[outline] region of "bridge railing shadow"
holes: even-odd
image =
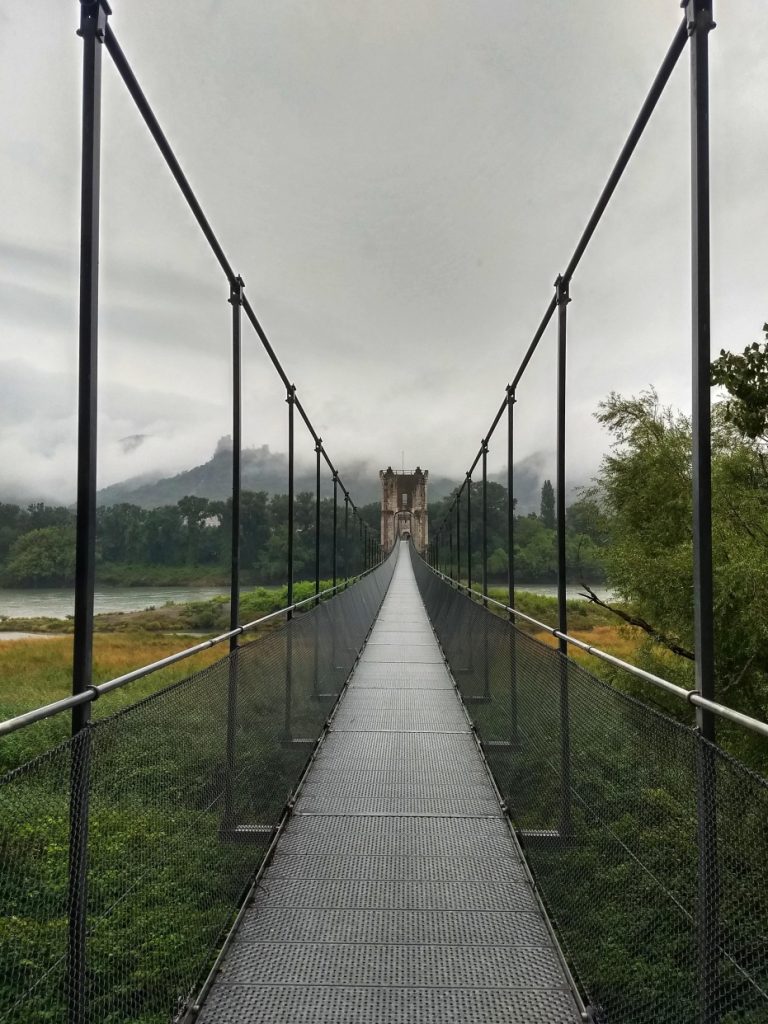
[[[19,1024],[66,1020],[77,1004],[84,1020],[161,1024],[185,1018],[272,842],[286,820],[287,806],[370,630],[394,570],[394,556],[348,588],[287,621],[273,623],[211,665],[110,716],[93,721],[67,741],[0,778],[0,900],[5,916],[0,935],[0,1021]],[[71,935],[70,839],[82,836],[87,856],[86,912],[82,936]],[[88,791],[72,790],[83,782]]]
[[[701,736],[694,723],[677,721],[595,676],[568,657],[568,700],[564,718],[561,685],[564,656],[489,610],[433,571],[413,552],[412,558],[422,596],[537,884],[574,974],[601,1023],[666,1024],[710,1020],[759,1024],[768,1016],[768,783]],[[700,849],[711,850],[713,860],[701,871]],[[701,843],[700,829],[712,829],[706,843]],[[702,789],[712,807],[701,807]]]

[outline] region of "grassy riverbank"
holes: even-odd
[[[229,598],[222,595],[204,601],[174,602],[151,606],[141,611],[99,613],[94,618],[94,630],[98,633],[146,632],[151,633],[165,633],[193,631],[215,631],[227,629],[229,620]],[[241,594],[241,621],[247,622],[285,607],[288,599],[286,586],[245,588]],[[53,634],[71,634],[74,626],[72,615],[65,619],[43,616],[30,617],[0,617],[0,640],[3,632],[23,632]],[[314,582],[302,581],[294,584],[293,601],[300,602],[314,594]],[[331,587],[331,580],[323,580],[320,585],[322,590]]]
[[[3,641],[0,633],[0,721],[65,697],[71,692],[72,678],[73,641],[71,636],[50,639],[43,643],[36,639]],[[94,637],[94,682],[102,682],[172,654],[195,640],[174,635],[154,635],[135,631],[117,635],[99,634]],[[162,670],[99,699],[93,705],[93,717],[103,717],[134,703],[151,693],[191,674],[221,657],[223,652],[221,648],[204,651],[181,663]],[[69,735],[69,715],[63,714],[11,735],[0,742],[0,774],[61,742]]]

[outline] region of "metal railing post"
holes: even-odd
[[[292,736],[292,632],[290,625],[293,615],[291,608],[293,603],[294,549],[294,435],[295,385],[291,384],[287,387],[288,421],[288,465],[287,528],[287,602],[288,610],[286,617],[289,624],[286,630],[286,666],[284,731],[286,740],[291,740]]]
[[[345,506],[344,519],[344,561],[345,583],[348,583],[349,577],[349,505],[350,499],[348,491],[345,488],[344,495]]]
[[[241,470],[242,434],[242,371],[241,348],[241,312],[244,283],[238,276],[231,284],[229,301],[232,306],[232,389],[233,396],[232,413],[232,502],[231,525],[231,571],[230,594],[230,631],[239,625],[241,529],[241,500],[242,478]],[[230,639],[230,650],[237,648],[237,636]]]
[[[567,633],[566,572],[566,395],[567,346],[567,306],[570,301],[568,281],[559,275],[555,283],[558,314],[557,379],[557,459],[556,482],[557,568],[558,600],[558,626],[561,633]],[[571,833],[570,759],[570,735],[567,642],[560,637],[558,643],[560,658],[560,730],[561,752],[561,792],[560,833],[563,838]]]
[[[335,588],[337,584],[337,558],[338,524],[338,474],[334,469],[333,476],[333,523],[332,546],[332,586]]]
[[[232,306],[232,486],[230,609],[229,628],[234,631],[239,625],[241,532],[241,506],[242,396],[241,319],[242,296],[244,284],[239,275],[230,285],[229,301]],[[229,641],[230,659],[228,673],[228,692],[226,746],[225,827],[234,822],[234,803],[233,782],[235,775],[237,713],[238,637],[234,634]]]
[[[482,537],[481,541],[483,606],[487,612],[488,606],[487,598],[488,588],[488,519],[487,496],[487,464],[488,446],[487,439],[483,438],[481,442],[482,462]],[[490,654],[488,630],[489,626],[488,614],[483,619],[483,700],[490,701]]]
[[[294,506],[295,502],[294,487],[294,449],[295,445],[294,438],[295,385],[291,384],[287,389],[286,401],[288,405],[288,475],[287,516],[287,607],[291,607],[293,603],[294,563]],[[292,618],[292,613],[288,612],[288,618]]]
[[[321,513],[321,465],[322,439],[318,438],[315,446],[316,460],[316,491],[315,514],[315,595],[319,594],[320,590],[320,535]]]
[[[471,527],[471,491],[472,481],[471,474],[467,473],[466,479],[467,483],[467,586],[470,593],[472,588],[472,550]]]
[[[460,493],[458,493],[456,500],[456,531],[457,537],[456,550],[457,572],[457,582],[461,583],[461,544],[460,539],[461,533],[460,529],[461,525],[460,516]]]
[[[313,607],[317,608],[320,602],[319,596],[320,590],[320,555],[321,491],[321,467],[322,439],[318,437],[315,445],[316,463],[316,489],[315,512],[315,602]],[[313,672],[313,690],[315,697],[320,693],[319,666],[320,626],[319,613],[315,611],[313,626],[313,641],[314,649]]]
[[[708,36],[714,26],[712,0],[688,0],[686,7],[687,30],[690,37],[692,257],[692,440],[695,687],[704,698],[715,700],[712,534],[710,367],[711,357],[710,279],[710,197]],[[711,712],[697,706],[697,725],[702,741],[697,744],[698,940],[699,1024],[714,1024],[721,1019],[717,1007],[720,888],[717,842],[716,774],[713,749],[708,745],[715,741],[715,719]]]
[[[93,615],[96,549],[97,419],[98,378],[98,316],[100,185],[101,79],[103,44],[110,9],[105,0],[89,3],[81,2],[79,34],[83,40],[80,247],[78,433],[75,610],[72,696],[84,693],[92,683]],[[72,708],[72,736],[82,735],[81,743],[73,745],[70,766],[67,977],[69,990],[68,1017],[70,1024],[85,1024],[88,1018],[87,971],[87,934],[90,773],[91,745],[89,729],[91,708],[90,701]]]
[[[488,591],[488,549],[487,496],[487,463],[488,445],[486,439],[481,440],[482,462],[482,581],[482,586],[483,594],[486,595]],[[487,602],[484,597],[483,604],[487,609]]]
[[[508,447],[507,454],[507,491],[508,495],[507,508],[508,583],[508,603],[510,608],[515,608],[514,539],[514,410],[516,399],[514,387],[508,385],[507,390]],[[518,730],[517,666],[517,633],[514,618],[510,612],[510,737],[513,743],[517,740]]]

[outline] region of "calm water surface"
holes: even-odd
[[[515,587],[517,591],[525,591],[548,597],[557,597],[557,585],[548,583],[542,584],[527,584],[519,584]],[[609,601],[615,597],[614,593],[609,589],[603,586],[597,585],[591,585],[591,588],[600,600]],[[567,599],[584,599],[582,594],[583,588],[578,585],[567,585],[566,590]]]
[[[180,603],[204,600],[221,595],[229,596],[229,589],[209,587],[102,587],[95,591],[95,613],[139,611],[153,606],[159,607],[170,601]],[[74,592],[66,588],[42,588],[38,589],[0,589],[0,617],[19,618],[44,616],[64,619],[74,613]],[[557,587],[553,583],[539,584],[520,584],[517,589],[552,597],[557,597]],[[596,586],[594,590],[600,599],[609,600],[613,594],[607,588]],[[567,587],[567,597],[579,599],[580,586],[572,585]]]
[[[170,601],[181,603],[204,600],[220,595],[229,595],[229,589],[209,587],[102,587],[95,590],[95,612],[126,612],[161,606]],[[38,589],[0,589],[0,616],[14,618],[46,616],[63,619],[74,614],[74,591],[67,588],[42,588]]]

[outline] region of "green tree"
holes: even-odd
[[[660,405],[656,392],[650,391],[628,399],[613,393],[600,407],[598,418],[614,436],[611,452],[603,458],[597,491],[610,517],[611,543],[606,552],[608,580],[626,601],[631,601],[650,634],[680,654],[693,649],[691,425],[687,416]],[[768,710],[768,635],[762,610],[768,605],[768,480],[763,443],[739,432],[728,410],[721,404],[713,409],[713,551],[715,582],[715,628],[717,697],[749,713],[764,716]],[[683,656],[670,668],[669,658],[659,660],[658,649],[650,640],[643,653],[644,663],[666,675],[674,673],[683,681],[691,681],[691,662]]]
[[[546,479],[543,484],[541,490],[540,515],[542,521],[545,527],[549,529],[554,529],[556,524],[555,505],[555,496],[554,489],[549,479]]]
[[[6,573],[9,580],[12,584],[27,586],[61,586],[73,584],[75,574],[75,534],[73,526],[49,526],[39,529],[33,530],[18,538],[11,548]]]
[[[767,340],[761,345],[756,342],[746,347],[741,355],[721,350],[720,356],[711,365],[711,381],[713,385],[723,385],[731,396],[723,404],[723,413],[726,422],[732,424],[743,437],[753,440],[768,438],[768,322],[762,326]]]

